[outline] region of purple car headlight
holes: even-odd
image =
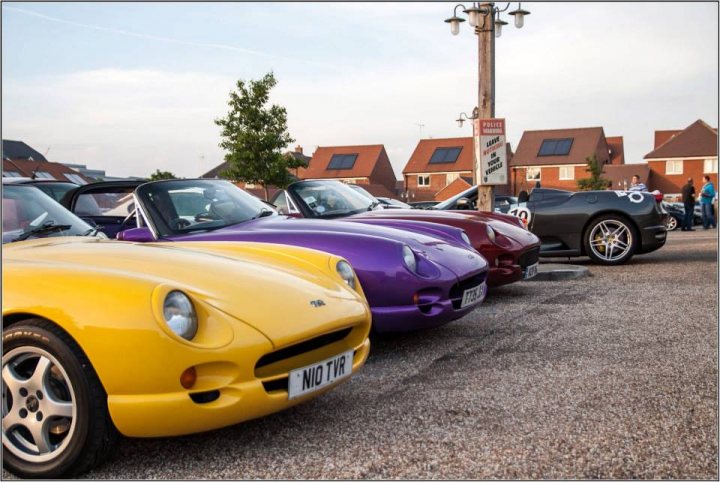
[[[412,250],[408,245],[404,245],[402,249],[403,260],[405,265],[412,273],[417,274],[417,261],[414,254]]]
[[[461,237],[465,243],[472,247],[472,245],[471,241],[469,237],[465,231],[462,231],[461,233]]]
[[[180,291],[175,290],[168,293],[165,299],[163,307],[163,316],[169,328],[177,335],[187,340],[191,340],[196,335],[198,327],[197,316],[193,305],[189,297]]]

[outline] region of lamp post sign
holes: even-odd
[[[476,177],[478,185],[504,185],[508,183],[507,174],[507,163],[505,133],[505,119],[474,119],[475,158],[477,173]]]

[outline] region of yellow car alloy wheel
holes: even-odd
[[[82,351],[64,332],[49,322],[39,319],[31,319],[12,325],[3,331],[2,386],[2,434],[4,465],[18,476],[52,478],[83,472],[108,454],[118,436],[107,413],[106,396],[90,364]]]

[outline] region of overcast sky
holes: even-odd
[[[54,161],[85,164],[113,176],[146,176],[158,168],[186,177],[198,176],[223,161],[218,128],[212,120],[226,114],[228,93],[238,79],[256,79],[273,70],[279,82],[271,100],[287,107],[290,133],[309,156],[318,145],[384,144],[398,177],[420,138],[471,136],[471,126],[459,128],[454,121],[461,111],[470,113],[477,100],[477,41],[465,22],[455,38],[443,20],[451,15],[454,3],[280,3],[205,4],[195,3],[2,3],[2,138],[25,141]],[[601,126],[607,136],[624,136],[626,162],[639,162],[652,148],[655,129],[682,129],[699,118],[718,126],[718,3],[554,3],[524,2],[522,6],[532,12],[520,31],[509,24],[496,44],[496,116],[507,118],[508,140],[515,148],[524,130]]]

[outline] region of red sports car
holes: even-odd
[[[469,238],[470,244],[486,258],[490,266],[487,285],[498,286],[533,277],[537,272],[540,247],[540,239],[527,230],[518,218],[498,213],[488,213],[473,211],[438,211],[407,209],[383,209],[381,203],[357,192],[341,182],[332,180],[310,180],[294,182],[284,191],[277,192],[270,201],[281,213],[299,217],[330,219],[342,218],[349,221],[380,225],[399,219],[430,222],[462,228]]]

